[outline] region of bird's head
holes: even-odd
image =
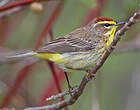
[[[114,20],[111,18],[103,16],[98,17],[96,18],[87,25],[90,31],[97,35],[101,36],[102,37],[106,37],[108,40],[106,45],[109,46],[107,45],[111,45],[110,44],[113,40],[115,33],[117,29],[117,27],[121,26],[119,25],[126,23],[124,22],[118,22]]]

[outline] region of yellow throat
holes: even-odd
[[[106,23],[110,24],[114,24],[116,25],[112,26],[111,30],[106,33],[105,36],[109,36],[108,40],[107,38],[106,47],[108,47],[110,45],[113,40],[115,33],[117,29],[116,23],[117,24],[115,21],[102,21],[95,24],[105,24]]]

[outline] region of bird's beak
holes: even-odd
[[[121,22],[117,22],[116,26],[119,26],[125,24],[127,22],[122,21]]]

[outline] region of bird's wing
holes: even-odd
[[[61,54],[71,52],[85,51],[90,50],[94,48],[95,48],[93,41],[94,41],[92,37],[94,36],[91,37],[91,33],[86,29],[84,28],[80,28],[75,30],[74,31],[69,34],[68,34],[65,36],[59,38],[48,43],[37,50],[36,52],[41,53],[59,53]]]

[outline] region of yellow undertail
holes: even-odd
[[[61,63],[62,61],[62,57],[64,57],[60,54],[56,53],[39,53],[34,56],[48,60],[50,60],[57,63]]]

